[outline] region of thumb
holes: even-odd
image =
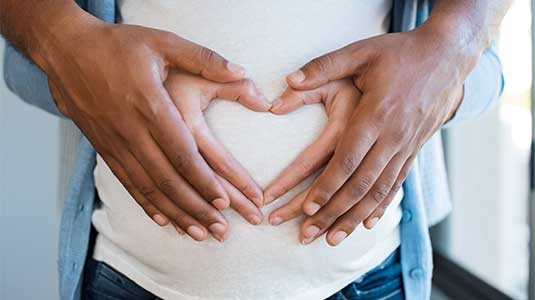
[[[281,95],[279,98],[274,101],[270,111],[275,114],[279,114],[280,115],[289,113],[305,105],[309,104],[318,103],[325,100],[324,89],[325,88],[321,87],[316,89],[303,91],[299,90],[295,90],[290,87],[288,87]]]
[[[368,64],[370,56],[368,52],[363,45],[363,41],[359,41],[344,47],[316,58],[307,63],[298,70],[288,75],[287,80],[288,85],[296,89],[313,89],[332,81],[356,75],[358,76],[362,68]]]
[[[216,92],[216,97],[225,99],[234,100],[240,103],[246,107],[252,110],[260,112],[267,112],[271,108],[271,104],[270,104],[265,96],[257,87],[252,80],[248,79],[241,79],[243,80],[235,81],[230,83],[218,84]]]
[[[163,32],[164,36],[161,43],[164,56],[168,63],[172,66],[217,82],[229,82],[242,79],[245,75],[245,68],[231,62],[212,50],[194,43],[170,32]]]

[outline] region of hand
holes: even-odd
[[[164,85],[183,118],[184,122],[191,132],[202,155],[215,170],[218,179],[230,198],[230,206],[252,224],[259,224],[262,219],[262,214],[258,208],[262,205],[261,199],[249,200],[236,186],[240,187],[244,191],[254,195],[255,190],[260,189],[245,169],[225,148],[212,134],[204,118],[203,112],[213,99],[219,98],[237,101],[254,111],[265,112],[269,110],[271,106],[266,99],[257,89],[252,81],[247,79],[228,83],[217,83],[192,74],[178,71],[171,71]],[[193,225],[202,226],[192,218],[182,229]]]
[[[106,24],[84,15],[76,19],[76,34],[56,36],[54,42],[46,45],[37,60],[48,76],[51,92],[61,112],[70,117],[83,132],[117,177],[150,218],[163,227],[170,220],[182,227],[196,240],[205,240],[209,231],[217,240],[222,240],[228,229],[227,221],[219,211],[229,206],[229,197],[220,181],[198,151],[196,143],[178,110],[163,85],[171,68],[200,75],[215,81],[228,82],[242,79],[244,72],[242,68],[228,62],[216,53],[170,33],[138,26]],[[252,199],[262,199],[261,190],[252,184],[237,184],[247,189],[241,191]],[[234,176],[230,181],[237,182],[251,182],[240,176]]]
[[[383,214],[402,184],[416,155],[423,144],[453,115],[461,100],[463,83],[473,63],[467,64],[468,59],[451,47],[446,47],[437,39],[438,35],[422,27],[410,32],[383,35],[357,42],[313,60],[297,71],[288,76],[287,80],[291,88],[303,90],[314,89],[343,78],[349,79],[362,94],[361,102],[354,111],[335,148],[334,154],[323,171],[302,198],[304,212],[309,216],[304,220],[301,230],[301,238],[304,243],[309,243],[327,231],[326,240],[331,245],[339,245],[363,220],[366,228],[372,228]],[[310,156],[308,160],[301,162],[305,166],[318,166],[323,159]],[[284,183],[277,183],[285,189]]]
[[[311,90],[297,90],[289,88],[274,102],[271,111],[276,114],[285,114],[295,110],[304,105],[309,104],[323,102],[328,116],[328,121],[324,130],[314,142],[299,154],[297,158],[281,172],[278,177],[267,186],[264,192],[264,197],[268,203],[284,194],[321,168],[331,157],[350,118],[360,101],[361,94],[349,78],[333,81]],[[303,214],[302,205],[309,188],[307,188],[284,205],[273,211],[269,216],[269,220],[272,225],[278,225]]]
[[[289,88],[277,99],[272,103],[271,112],[277,114],[286,114],[295,110],[304,105],[322,102],[324,103],[328,118],[328,122],[324,130],[318,138],[313,143],[300,153],[296,159],[289,165],[265,188],[264,193],[265,204],[271,203],[272,201],[286,193],[315,172],[326,163],[332,155],[341,135],[360,99],[361,93],[356,89],[351,80],[347,79],[333,81],[312,90],[297,90]],[[270,219],[278,215],[272,213]]]

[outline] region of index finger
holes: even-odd
[[[185,39],[171,32],[163,32],[159,37],[158,44],[161,48],[165,57],[171,65],[192,73],[200,75],[204,78],[219,82],[230,82],[242,79],[246,73],[244,68],[229,61],[214,51]]]
[[[315,142],[300,153],[296,159],[282,171],[280,175],[272,182],[267,186],[264,192],[264,199],[266,205],[270,203],[290,190],[311,175],[328,161],[332,154],[338,139],[338,125],[334,122],[329,122],[325,129]]]
[[[175,170],[183,176],[199,193],[206,200],[212,202],[217,199],[223,199],[225,203],[229,203],[229,197],[211,169],[199,152],[193,136],[185,124],[176,107],[171,100],[162,85],[160,91],[160,96],[165,99],[157,110],[157,114],[154,119],[150,131],[152,136],[173,166]]]
[[[311,186],[304,203],[303,208],[307,215],[313,215],[339,190],[355,171],[362,161],[365,156],[375,143],[378,135],[376,127],[372,126],[367,119],[363,118],[363,114],[359,113],[359,107],[349,122],[349,123],[336,148],[334,154],[324,170]],[[363,98],[362,103],[366,102]]]

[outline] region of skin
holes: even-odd
[[[483,52],[489,45],[511,1],[445,1],[436,1],[432,16],[418,28],[409,32],[386,34],[357,42],[313,60],[287,77],[289,90],[313,90],[341,79],[351,80],[352,85],[363,94],[339,138],[320,146],[314,145],[309,148],[264,191],[265,199],[272,201],[293,187],[326,163],[324,170],[307,190],[294,198],[288,205],[271,213],[269,220],[283,221],[303,214],[307,215],[301,226],[299,239],[306,245],[326,233],[326,241],[333,246],[338,245],[362,223],[370,229],[378,222],[404,181],[421,146],[454,115],[462,99],[463,83]],[[272,107],[274,112],[301,97],[297,92],[294,99],[282,96]]]
[[[201,154],[191,131],[164,87],[170,69],[192,73],[216,82],[227,83],[243,79],[244,71],[215,53],[172,34],[135,26],[105,24],[86,14],[68,0],[42,1],[1,0],[0,5],[0,32],[33,60],[49,77],[50,88],[60,110],[74,120],[143,209],[161,225],[170,221],[180,225],[187,216],[195,220],[222,241],[229,226],[216,208],[223,209],[231,203],[229,191],[217,173],[219,167]],[[343,130],[328,142],[309,150],[303,161],[287,170],[264,191],[265,200],[275,199],[327,162],[324,170],[303,197],[301,211],[309,215],[302,224],[301,240],[308,243],[327,232],[327,242],[336,246],[363,221],[367,227],[372,227],[382,215],[406,176],[418,150],[454,113],[462,98],[462,84],[491,40],[511,2],[506,0],[437,0],[432,15],[419,29],[406,33],[388,34],[357,42],[313,60],[287,78],[289,90],[311,91],[345,78],[363,95]],[[231,178],[224,178],[254,203],[261,202],[261,191],[250,178],[242,178],[237,182]],[[280,101],[293,102],[287,96]],[[271,110],[277,113],[278,103]]]
[[[293,162],[284,169],[276,180],[267,187],[266,191],[274,195],[281,195],[298,184],[307,177],[315,173],[317,169],[327,162],[332,155],[353,113],[360,103],[361,93],[348,78],[330,82],[316,89],[300,91],[288,88],[270,110],[276,114],[286,114],[296,110],[305,105],[316,103],[324,103],[327,114],[329,120],[324,130],[316,140],[302,152],[298,156]],[[310,188],[306,188],[290,201],[273,211],[268,218],[271,225],[278,225],[291,219],[302,215],[302,204]],[[266,201],[274,201],[266,198]]]
[[[204,118],[203,112],[213,99],[226,99],[239,102],[249,109],[259,112],[267,112],[271,106],[250,79],[245,79],[229,83],[217,83],[189,73],[177,71],[171,71],[164,85],[183,118],[186,125],[192,134],[200,151],[219,172],[215,174],[229,197],[231,207],[253,225],[259,224],[263,216],[259,209],[263,202],[252,203],[232,182],[239,182],[240,178],[249,176],[247,172],[212,134]],[[184,218],[180,224],[174,224],[180,229],[190,228],[191,225],[196,227],[194,231],[203,235],[193,237],[198,241],[206,238],[206,229],[193,218]]]
[[[71,1],[31,1],[1,0],[0,5],[0,32],[36,63],[48,76],[50,89],[60,111],[74,121],[135,200],[154,221],[162,226],[171,221],[197,240],[205,239],[208,231],[218,240],[223,241],[228,231],[228,223],[219,211],[230,206],[229,183],[256,204],[262,203],[262,191],[246,172],[231,172],[241,168],[234,160],[220,161],[228,156],[224,152],[206,151],[201,154],[194,135],[184,120],[190,117],[181,113],[165,88],[164,83],[168,78],[171,69],[189,73],[220,83],[227,83],[242,80],[245,72],[243,68],[231,63],[216,53],[171,33],[138,26],[122,25],[104,23],[83,11]],[[213,151],[215,143],[206,145]],[[270,109],[265,102],[262,110]]]

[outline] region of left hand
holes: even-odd
[[[290,88],[302,90],[315,89],[336,80],[348,77],[354,86],[362,93],[362,97],[343,132],[331,158],[323,171],[306,192],[300,195],[303,211],[309,216],[304,220],[301,230],[301,241],[306,244],[327,232],[326,241],[333,246],[340,244],[362,221],[367,228],[372,228],[381,217],[401,186],[419,149],[443,124],[453,116],[462,98],[464,80],[475,63],[461,50],[450,45],[436,32],[420,27],[410,32],[386,34],[359,41],[315,59],[287,77]],[[276,179],[265,192],[265,198],[276,198],[293,187],[283,176]],[[323,158],[311,156],[303,165],[319,167],[318,160]],[[293,172],[300,174],[302,169],[296,168]]]
[[[217,179],[229,197],[230,207],[252,224],[257,225],[262,221],[262,214],[258,207],[262,206],[261,199],[250,197],[261,193],[260,188],[247,171],[217,139],[212,133],[204,117],[203,112],[210,104],[212,100],[219,98],[237,102],[254,111],[267,112],[271,106],[265,97],[250,79],[244,79],[225,83],[215,82],[193,74],[177,70],[170,70],[164,85],[183,120],[193,137],[202,156],[213,170]],[[182,224],[175,223],[178,233],[182,232],[194,224],[203,230],[203,226],[191,218],[181,218]],[[218,237],[221,242],[226,239],[227,233]],[[202,208],[198,205],[191,205],[198,209]]]

